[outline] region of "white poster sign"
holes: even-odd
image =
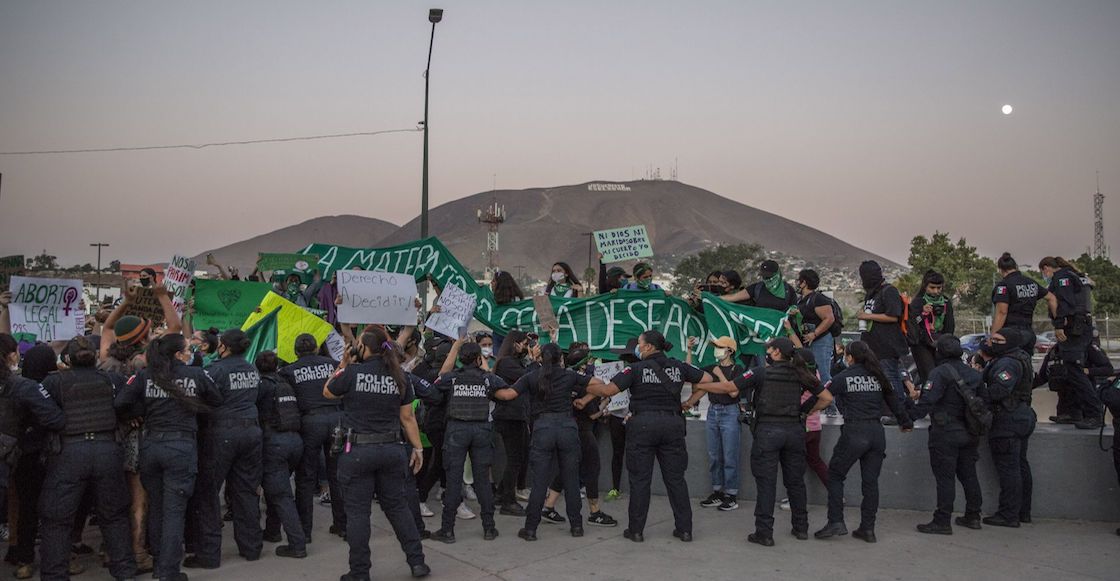
[[[172,302],[180,316],[183,315],[186,303],[186,296],[189,289],[195,268],[195,262],[188,258],[176,254],[172,259],[165,270],[164,277],[164,286],[168,289]]]
[[[12,334],[21,339],[28,339],[46,342],[69,339],[83,334],[85,316],[80,307],[83,285],[82,280],[72,279],[53,279],[12,276],[10,286],[12,301],[10,305],[10,318]]]
[[[406,274],[357,270],[339,270],[337,279],[339,292],[342,301],[337,310],[339,322],[358,324],[367,324],[374,323],[396,325],[415,325],[417,318],[417,308],[415,302],[417,294],[415,279],[412,275]]]
[[[476,298],[472,295],[465,292],[452,283],[448,283],[440,295],[437,304],[441,310],[430,315],[426,323],[427,328],[454,339],[460,337],[473,317],[476,305]]]

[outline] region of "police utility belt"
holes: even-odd
[[[373,433],[367,434],[350,432],[347,435],[347,442],[352,445],[373,444],[400,443],[401,439],[399,433],[392,432],[382,433]]]
[[[1088,314],[1076,314],[1058,318],[1053,321],[1055,328],[1063,330],[1074,336],[1079,336],[1091,329],[1093,323],[1092,316]]]
[[[60,438],[61,443],[64,444],[87,441],[106,441],[119,442],[116,431],[107,431],[103,432],[92,432],[80,434],[66,435],[61,435]]]

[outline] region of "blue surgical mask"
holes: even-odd
[[[1044,276],[1044,281],[1048,286],[1051,282],[1052,278]]]
[[[633,352],[635,357],[641,361],[642,357],[639,347],[635,347]]]

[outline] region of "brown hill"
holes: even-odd
[[[767,249],[823,266],[854,271],[862,260],[875,259],[888,268],[899,266],[893,262],[800,223],[734,201],[702,189],[674,181],[633,181],[629,182],[594,182],[562,187],[486,192],[449,202],[431,210],[430,229],[468,268],[482,270],[485,264],[483,254],[486,243],[486,229],[478,222],[476,211],[495,201],[506,206],[508,219],[501,227],[500,266],[515,272],[518,265],[524,266],[526,276],[545,280],[553,261],[567,260],[579,276],[588,264],[589,238],[584,234],[596,230],[640,224],[646,224],[658,263],[663,264],[718,243],[758,242]],[[399,244],[414,239],[419,229],[417,218],[379,242],[384,246]]]
[[[382,239],[398,230],[399,226],[383,220],[355,215],[335,216],[323,216],[216,249],[202,252],[194,258],[199,269],[205,268],[206,253],[211,252],[221,264],[239,268],[244,276],[249,274],[255,266],[259,252],[289,253],[297,251],[312,241],[354,247],[370,247],[379,246]]]

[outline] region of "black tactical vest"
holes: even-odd
[[[449,395],[448,418],[463,421],[488,421],[490,412],[490,394],[491,388],[489,379],[482,370],[476,367],[468,367],[455,371]]]
[[[94,374],[63,372],[61,376],[62,381],[60,403],[66,418],[66,425],[61,434],[70,435],[110,432],[116,430],[117,420],[113,402],[113,385],[108,376],[101,372]]]
[[[1003,357],[1014,360],[1019,370],[1020,376],[1017,383],[1012,389],[1011,394],[1000,403],[1008,410],[1014,410],[1020,402],[1031,406],[1034,375],[1030,356],[1021,350],[1016,350],[1004,355]],[[1053,363],[1063,364],[1059,359],[1055,359],[1047,370],[1052,373],[1051,378],[1055,379],[1053,371],[1055,367]],[[1063,375],[1064,370],[1055,374]],[[990,381],[989,377],[985,377],[985,381]],[[986,370],[985,375],[989,374]]]
[[[766,368],[762,387],[758,393],[756,404],[756,414],[763,422],[768,418],[799,418],[803,387],[791,365],[780,363]]]
[[[20,420],[17,400],[11,397],[13,388],[10,380],[0,387],[0,433],[14,437],[18,437],[20,433]]]
[[[295,432],[301,430],[301,417],[294,389],[287,381],[276,381],[276,387],[273,397],[275,416],[268,419],[268,426],[276,432]]]

